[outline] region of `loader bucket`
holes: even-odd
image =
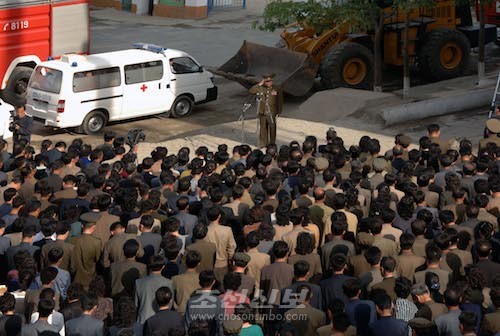
[[[314,83],[318,68],[318,64],[316,64],[308,54],[288,50],[285,48],[279,48],[269,47],[245,41],[238,53],[218,69],[209,69],[214,73],[228,79],[233,80],[248,88],[261,81],[264,74],[275,74],[274,83],[282,87],[283,91],[288,94],[295,96],[302,96],[308,93]]]

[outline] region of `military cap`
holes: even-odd
[[[387,161],[383,158],[381,157],[377,157],[379,158],[375,158],[373,162],[373,166],[374,170],[378,171],[382,171],[382,170],[386,169],[387,165]]]
[[[357,236],[357,243],[366,246],[370,246],[372,245],[374,241],[374,237],[370,234],[365,232],[359,232]]]
[[[101,214],[98,212],[91,212],[93,211],[82,214],[80,217],[80,220],[87,223],[95,223],[101,218]]]
[[[320,171],[326,170],[329,166],[329,162],[326,158],[320,157],[316,158],[315,157],[314,163],[317,170]]]
[[[238,316],[233,315],[230,318],[223,321],[223,327],[225,334],[239,334],[241,330],[243,323],[242,319]]]
[[[236,261],[242,261],[246,263],[250,262],[251,258],[248,254],[241,252],[236,252],[233,256],[233,260]]]
[[[399,137],[399,141],[398,141],[400,145],[404,147],[408,147],[412,142],[412,138],[406,135],[403,135]]]
[[[263,80],[266,81],[272,81],[274,79],[275,75],[276,74],[264,74],[263,76]]]
[[[500,120],[496,118],[489,118],[486,123],[486,127],[490,132],[495,133],[500,133]]]

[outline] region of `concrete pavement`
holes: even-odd
[[[383,128],[351,118],[345,118],[336,122],[316,122],[287,117],[277,118],[277,145],[289,144],[293,139],[300,142],[308,135],[313,135],[317,137],[319,143],[324,143],[327,130],[331,127],[335,129],[338,135],[343,138],[346,148],[352,145],[357,145],[361,137],[365,135],[378,139],[381,143],[382,153],[394,146],[394,134],[403,133],[410,136],[413,140],[412,146],[416,148],[419,139],[426,134],[426,128],[429,123],[436,122],[441,125],[442,137],[446,139],[454,139],[454,146],[458,148],[459,141],[466,138],[470,140],[475,148],[482,137],[485,118],[485,114],[482,109],[434,118],[420,123],[401,124],[388,128]],[[182,147],[188,146],[192,152],[200,146],[207,146],[209,150],[216,151],[219,144],[226,143],[230,148],[241,143],[242,135],[241,122],[231,122],[209,127],[177,136],[171,139],[159,142],[147,142],[139,144],[139,159],[149,156],[152,150],[158,146],[166,146],[170,153],[176,153]],[[244,130],[246,143],[257,148],[256,119],[246,120]],[[474,124],[478,127],[470,127]]]
[[[224,63],[237,52],[245,40],[273,47],[280,39],[279,32],[265,32],[252,28],[252,20],[258,18],[242,10],[234,12],[223,12],[219,15],[215,14],[204,20],[183,20],[158,17],[141,16],[109,8],[91,11],[91,53],[98,53],[131,48],[133,42],[147,42],[157,44],[169,48],[178,49],[188,52],[203,65],[217,67]],[[214,17],[220,17],[216,21]]]

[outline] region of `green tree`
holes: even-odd
[[[319,33],[324,29],[331,28],[334,22],[348,22],[352,31],[374,31],[374,91],[381,91],[382,87],[382,65],[383,61],[382,48],[383,30],[384,20],[395,12],[387,13],[383,10],[392,4],[392,0],[346,0],[342,1],[332,0],[319,0],[321,1],[308,0],[305,2],[299,2],[278,0],[274,0],[266,5],[263,16],[264,20],[258,29],[273,31],[294,22],[300,22],[312,27]]]
[[[338,10],[339,6],[335,0],[323,0],[317,1],[313,0],[309,0],[301,2],[277,0],[274,0],[266,4],[263,15],[264,22],[257,27],[261,30],[274,31],[295,22],[302,22],[314,28],[318,32],[331,27],[333,22],[338,16]]]

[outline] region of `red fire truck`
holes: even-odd
[[[24,101],[25,93],[29,79],[34,68],[39,62],[47,60],[51,57],[56,58],[67,53],[89,53],[89,0],[0,0],[0,87],[3,99],[12,104],[17,104]]]

